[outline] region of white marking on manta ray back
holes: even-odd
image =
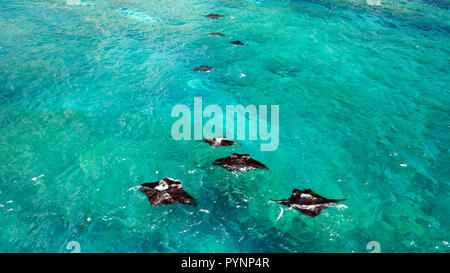
[[[181,181],[173,178],[167,177],[167,179],[177,182],[183,183]]]
[[[309,199],[313,199],[314,200],[318,198],[311,196],[313,195],[302,193],[300,196],[300,197]]]
[[[158,197],[158,201],[157,199],[154,205],[156,205],[160,203],[165,200],[170,199],[172,198],[170,194],[166,193],[165,192],[162,196],[161,195],[159,199]]]
[[[154,188],[159,191],[163,191],[169,188],[169,185],[167,183],[163,182],[164,183],[159,183],[159,185]]]
[[[251,166],[244,166],[240,167],[235,165],[224,164],[223,166],[227,168],[231,168],[231,171],[234,173],[239,172],[243,172],[250,171],[256,169],[255,167]]]
[[[324,203],[324,204],[306,205],[293,204],[291,205],[293,208],[300,209],[313,210],[317,208],[326,208],[330,207],[334,205],[333,203]]]

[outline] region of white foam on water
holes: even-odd
[[[69,5],[81,5],[81,0],[66,0],[66,4]]]
[[[66,0],[66,5],[71,6],[93,6],[93,4],[91,3],[86,3],[80,0]]]
[[[33,177],[32,180],[35,181],[36,181],[40,178],[44,176],[44,174],[42,174],[36,177]]]
[[[368,5],[373,6],[380,6],[381,4],[381,0],[366,0]]]
[[[283,208],[280,208],[281,210],[276,220],[277,221],[281,218],[283,217],[283,212],[284,212]]]
[[[129,188],[128,191],[135,191],[139,189],[140,188],[142,187],[140,186],[134,186],[136,187]]]
[[[145,13],[137,11],[129,10],[125,8],[124,9],[120,9],[114,10],[121,15],[140,22],[149,23],[154,23],[162,21],[159,18],[151,16]]]

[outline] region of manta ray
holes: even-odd
[[[224,15],[223,15],[211,13],[212,14],[204,15],[202,16],[212,19],[216,19],[226,16]]]
[[[200,66],[193,69],[193,71],[209,72],[213,70],[213,68],[209,66],[203,65],[204,66]]]
[[[272,200],[272,201],[295,209],[306,215],[313,217],[317,216],[321,213],[323,209],[330,207],[338,203],[347,199],[328,199],[321,196],[315,193],[311,189],[303,190],[294,189],[290,198],[286,200]]]
[[[176,180],[169,178],[165,178],[157,182],[151,183],[145,183],[141,185],[140,191],[147,195],[150,202],[154,207],[171,204],[184,204],[195,205],[196,203],[195,199],[183,190],[181,181]]]
[[[245,44],[240,41],[231,41],[230,43],[234,45],[243,45]]]
[[[212,32],[214,33],[209,33],[206,35],[211,36],[223,36],[224,38],[225,35],[221,33],[217,32]]]
[[[240,154],[234,153],[234,154],[228,157],[215,160],[213,164],[215,165],[219,165],[223,167],[229,171],[234,173],[239,172],[245,172],[253,170],[259,168],[264,169],[268,169],[265,165],[251,158],[250,155],[246,154]]]
[[[215,137],[217,138],[209,139],[203,139],[199,141],[201,141],[209,144],[214,147],[226,146],[239,145],[239,143],[227,140],[226,138],[220,137]]]

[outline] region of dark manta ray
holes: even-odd
[[[202,16],[212,19],[217,19],[225,16],[226,15],[215,14],[211,13],[213,14],[204,15]]]
[[[347,199],[340,199],[338,200],[325,198],[315,193],[309,189],[301,191],[297,189],[294,189],[290,198],[286,200],[271,200],[277,203],[293,208],[309,216],[314,217],[320,214],[323,209],[330,207],[334,205],[339,202],[346,200]]]
[[[193,69],[193,71],[209,72],[209,71],[213,70],[213,68],[205,65],[201,66],[200,66]]]
[[[243,45],[245,44],[240,41],[231,41],[230,43],[234,45]]]
[[[146,194],[151,204],[155,207],[163,205],[172,204],[186,204],[195,205],[196,203],[195,199],[183,190],[181,181],[175,180],[169,178],[165,178],[157,182],[151,183],[145,183],[141,185],[140,191]]]
[[[236,142],[230,141],[225,138],[221,137],[215,137],[217,138],[209,139],[203,139],[199,141],[201,141],[209,144],[214,147],[225,146],[240,145]]]
[[[219,165],[231,172],[245,172],[253,170],[257,168],[266,169],[268,169],[265,165],[253,159],[247,154],[240,154],[234,153],[234,154],[228,157],[215,160],[213,164],[215,165]]]
[[[206,35],[211,36],[226,36],[224,34],[217,32],[212,32],[214,33],[209,33]]]

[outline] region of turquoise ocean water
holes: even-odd
[[[450,211],[449,160],[450,126],[449,113],[450,21],[448,0],[381,1],[380,6],[368,5],[364,0],[167,0],[68,0],[1,0],[0,5],[0,252],[70,252],[66,247],[69,241],[78,241],[82,252],[365,252],[368,241],[379,241],[382,252],[450,252]],[[178,103],[192,106],[194,96],[202,96],[204,105],[280,105],[280,146],[275,152],[261,152],[260,141],[241,141],[241,146],[214,148],[197,141],[174,141],[171,136],[171,108]],[[185,190],[197,199],[198,206],[174,205],[153,208],[137,186],[169,177],[182,180]],[[310,189],[327,198],[346,198],[341,207],[328,208],[315,219],[282,207],[268,200],[288,198],[294,188]],[[227,156],[234,152],[247,153],[270,168],[235,175],[211,164],[215,159]],[[209,73],[192,72],[193,67],[210,65],[216,69]],[[200,16],[209,13],[227,14],[224,18],[213,20]],[[227,37],[208,37],[205,33],[223,32]],[[243,41],[245,46],[232,46],[228,41]]]

